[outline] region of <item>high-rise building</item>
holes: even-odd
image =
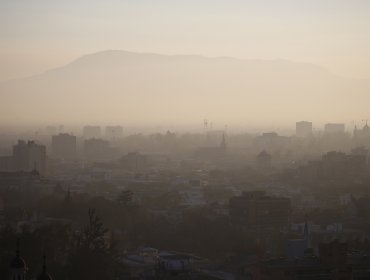
[[[328,123],[327,125],[326,123],[324,130],[325,134],[343,134],[345,131],[345,124],[341,123]]]
[[[121,126],[106,126],[105,131],[105,137],[110,140],[115,140],[119,139],[123,137],[123,127]]]
[[[60,134],[52,136],[52,151],[55,156],[62,157],[72,157],[76,155],[76,147],[77,143],[76,136],[64,133],[60,133]]]
[[[272,159],[271,155],[269,154],[264,150],[258,154],[256,158],[256,164],[258,168],[263,169],[267,169],[271,167],[271,163]]]
[[[308,137],[312,135],[312,122],[304,121],[299,121],[301,122],[296,122],[296,136],[299,137]]]
[[[100,126],[85,126],[83,129],[83,136],[85,139],[100,138],[101,138],[101,130]]]
[[[366,146],[364,147],[370,148],[370,128],[368,125],[367,120],[365,125],[362,129],[358,129],[356,125],[353,134],[353,141],[355,145],[360,146]]]
[[[110,142],[106,140],[92,138],[84,141],[84,151],[86,158],[91,159],[97,160],[102,159],[112,158],[116,156],[118,157],[119,155],[119,150],[116,148],[110,147]]]
[[[17,170],[30,171],[36,169],[41,173],[44,173],[46,169],[46,146],[37,144],[33,141],[29,141],[27,142],[23,140],[18,140],[17,144],[13,146],[13,160],[14,168]]]

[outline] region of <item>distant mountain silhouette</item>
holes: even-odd
[[[327,120],[364,118],[368,111],[370,82],[366,80],[356,80],[339,77],[316,65],[279,60],[244,60],[224,57],[214,58],[192,55],[162,55],[111,50],[86,55],[69,64],[32,77],[0,83],[0,106],[2,122],[63,121],[143,122],[156,122],[169,121],[182,123],[199,121],[207,116],[216,120],[244,123],[293,121],[303,119],[320,119]]]

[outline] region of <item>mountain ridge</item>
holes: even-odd
[[[161,122],[169,118],[181,122],[195,121],[211,115],[215,121],[224,119],[235,121],[247,119],[267,121],[266,115],[274,115],[276,120],[284,121],[295,119],[325,118],[342,120],[344,115],[354,118],[363,118],[367,112],[366,102],[370,102],[368,92],[370,88],[370,80],[355,80],[338,76],[318,65],[282,60],[247,60],[221,57],[217,58],[194,55],[164,55],[149,53],[136,53],[125,51],[111,50],[85,55],[61,67],[51,69],[41,74],[0,84],[0,95],[2,99],[0,110],[4,111],[5,121],[42,121],[48,119],[60,122],[66,119],[86,121],[91,120],[144,122],[147,120]]]
[[[65,64],[48,69],[44,71],[27,76],[23,77],[19,77],[3,81],[0,81],[0,85],[5,83],[19,81],[32,78],[46,74],[75,64],[83,61],[83,60],[102,55],[111,54],[127,55],[154,56],[164,58],[179,58],[186,59],[193,58],[208,60],[228,60],[243,63],[247,62],[256,63],[281,63],[306,66],[318,69],[319,70],[330,73],[330,74],[341,78],[357,80],[370,80],[370,79],[358,78],[351,78],[344,76],[339,75],[332,72],[320,65],[312,63],[307,62],[295,61],[281,58],[271,59],[250,59],[240,58],[229,56],[209,56],[194,54],[164,54],[148,52],[139,52],[123,50],[113,49],[108,50],[104,50],[82,55],[71,61]]]

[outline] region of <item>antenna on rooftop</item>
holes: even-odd
[[[204,128],[204,132],[206,132],[208,127],[208,120],[206,119],[205,118],[203,124]]]

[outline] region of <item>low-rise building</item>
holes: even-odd
[[[233,197],[229,200],[229,210],[230,220],[235,224],[253,227],[287,227],[290,221],[291,207],[291,202],[289,198],[275,197],[267,196],[264,191],[251,191],[249,192],[244,192],[241,196]]]

